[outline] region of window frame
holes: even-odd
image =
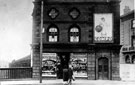
[[[47,40],[48,42],[52,42],[53,43],[53,42],[59,42],[59,30],[57,26],[53,24],[53,25],[51,25],[47,28]],[[55,41],[55,37],[54,40],[50,40],[50,36],[56,37],[55,36],[57,37],[57,40]],[[53,30],[55,29],[56,32],[50,32],[50,29],[53,29]],[[55,28],[53,29],[53,28]]]
[[[81,32],[80,27],[76,25],[72,25],[69,29],[68,36],[68,41],[72,43],[79,43],[81,38]],[[80,37],[78,39],[80,40],[76,41],[71,41],[71,35],[74,36],[74,35]],[[78,29],[78,32],[71,32],[72,29],[76,29],[74,28]]]

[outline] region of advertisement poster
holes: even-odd
[[[71,56],[70,61],[72,62],[74,75],[76,77],[87,77],[87,54],[84,53],[84,54],[77,53],[79,54],[75,53],[72,53]]]
[[[101,14],[94,14],[94,42],[97,43],[95,42],[106,43],[113,42],[113,25],[112,14],[110,13],[101,13],[103,14],[99,13]]]
[[[56,53],[43,53],[42,58],[43,56],[42,61],[42,76],[56,76],[56,55],[57,57]]]

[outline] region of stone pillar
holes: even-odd
[[[112,53],[112,80],[120,80],[120,73],[119,69],[120,69],[119,57],[119,53],[117,53],[116,51]]]
[[[93,52],[89,52],[88,55],[88,71],[87,69],[88,75],[88,79],[91,80],[95,80],[96,77],[95,72],[96,72],[95,69],[95,53]]]
[[[40,16],[41,13],[41,1],[39,0],[35,0],[34,2],[33,0],[34,7],[32,15],[33,17],[33,22],[32,37],[32,54],[33,52],[32,57],[33,65],[32,63],[33,67],[32,65],[33,71],[33,75],[32,73],[33,77],[34,78],[39,78],[40,70],[39,71],[40,67],[40,45],[39,47],[40,39],[40,25],[41,21],[40,23],[41,19],[41,16],[40,18],[41,15]]]
[[[34,52],[33,55],[33,67],[32,65],[33,71],[33,75],[32,73],[33,77],[34,78],[39,78],[39,76],[40,70],[39,72],[40,66],[40,57],[39,52]],[[35,51],[35,49],[32,50]]]

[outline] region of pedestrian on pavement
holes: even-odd
[[[65,64],[63,71],[63,83],[64,85],[68,84],[68,78],[69,80],[68,72],[68,68]]]
[[[70,63],[69,65],[68,72],[68,77],[69,77],[68,81],[68,85],[72,85],[72,79],[74,82],[75,79],[73,75],[73,67]]]
[[[61,76],[62,74],[62,68],[60,62],[58,62],[57,65],[57,78],[59,79],[63,77]]]

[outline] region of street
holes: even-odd
[[[27,80],[16,80],[12,81],[14,80],[10,81],[0,81],[1,83],[0,84],[3,85],[16,85],[20,84],[23,85],[21,84],[26,85],[63,85],[63,81],[61,79],[53,80],[43,80],[42,83],[39,83],[39,80],[33,80],[29,79]],[[117,81],[103,80],[75,80],[77,81],[73,81],[72,85],[135,85],[135,81]]]

